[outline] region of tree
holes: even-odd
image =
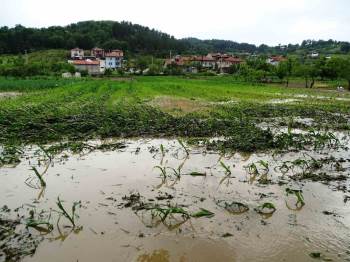
[[[333,66],[334,66],[338,76],[339,77],[346,80],[348,83],[348,88],[350,92],[350,61],[349,59],[339,58],[334,58],[332,62]]]
[[[340,47],[340,51],[344,53],[349,53],[350,51],[350,43],[346,42],[342,42],[344,43],[341,43]]]
[[[305,87],[308,88],[313,88],[316,79],[320,74],[320,73],[319,69],[316,64],[311,61],[307,61],[304,63],[298,63],[294,68],[294,74],[297,76],[303,77],[305,81]]]
[[[275,71],[276,76],[280,79],[281,83],[287,75],[288,74],[287,69],[287,63],[283,62],[281,62],[276,66]],[[288,83],[288,81],[286,82]],[[288,84],[286,85],[288,86]]]
[[[146,68],[147,70],[147,68],[150,63],[149,59],[147,58],[149,57],[142,56],[138,58],[136,62],[137,68],[138,68],[142,71],[141,72],[145,70]]]
[[[128,49],[128,45],[127,42],[123,41],[114,40],[110,40],[102,44],[102,48],[106,50],[110,50],[119,49],[124,50],[124,51]]]
[[[229,67],[228,72],[230,74],[235,74],[239,73],[240,68],[241,64],[233,64]]]
[[[338,76],[337,68],[337,64],[335,59],[328,59],[322,67],[321,70],[321,77],[323,78],[327,78],[333,80],[337,78]]]

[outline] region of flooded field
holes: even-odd
[[[178,140],[152,139],[108,141],[116,146],[89,150],[95,145],[101,145],[101,141],[90,141],[78,155],[65,150],[53,157],[43,148],[34,146],[25,148],[21,154],[21,162],[17,161],[0,169],[1,224],[0,261],[104,261],[311,261],[318,259],[325,261],[350,261],[350,189],[349,185],[350,157],[345,147],[350,145],[347,139],[339,139],[344,146],[336,148],[328,147],[321,150],[308,150],[246,154],[211,151],[198,140],[186,143]],[[348,134],[340,133],[339,138]]]

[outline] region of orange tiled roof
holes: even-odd
[[[274,61],[281,62],[281,61],[285,61],[287,59],[285,57],[281,56],[272,56],[270,59]]]
[[[123,51],[119,50],[112,50],[114,51],[105,54],[106,57],[122,57],[123,55]]]
[[[79,60],[74,60],[73,63],[75,65],[99,65],[100,63],[99,61],[95,61]]]
[[[241,59],[237,57],[228,57],[224,59],[224,61],[236,63],[238,63],[242,62],[242,59]]]
[[[215,60],[214,58],[206,56],[196,56],[195,58],[194,56],[194,61],[201,61],[210,62],[214,62]]]

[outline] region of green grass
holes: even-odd
[[[67,59],[70,55],[69,51],[65,50],[55,49],[51,49],[53,50],[45,50],[28,53],[27,57],[28,59],[28,63],[49,63],[66,62]],[[14,61],[20,57],[24,59],[26,58],[24,54],[20,55],[1,55],[0,58],[0,65],[3,64],[13,64]]]
[[[119,83],[119,89],[111,96],[111,101],[117,101],[122,98],[135,100],[142,99],[150,99],[159,96],[167,96],[209,101],[228,101],[232,100],[245,101],[258,101],[262,102],[268,100],[278,98],[289,98],[290,96],[303,94],[310,95],[325,95],[321,90],[315,90],[295,88],[287,88],[270,85],[255,85],[244,83],[238,83],[233,81],[231,77],[212,77],[193,79],[182,77],[137,77],[134,81]],[[326,96],[333,97],[338,95],[327,93]]]
[[[41,143],[64,139],[87,139],[96,137],[169,136],[195,137],[221,135],[230,135],[235,137],[234,141],[240,141],[243,137],[247,145],[242,144],[243,148],[251,143],[264,142],[269,136],[255,127],[263,118],[286,117],[311,117],[323,125],[327,124],[334,128],[345,129],[350,127],[346,118],[350,111],[350,101],[334,99],[338,96],[350,98],[348,93],[341,94],[317,89],[289,88],[265,85],[254,85],[234,82],[231,77],[212,77],[192,79],[184,77],[139,77],[132,79],[93,79],[71,80],[50,78],[21,80],[0,78],[0,92],[21,92],[19,96],[9,99],[0,99],[0,143],[5,144],[18,142],[31,143]],[[193,112],[188,112],[179,108],[176,113],[159,105],[149,102],[158,97],[169,97],[175,101],[185,101],[192,106],[199,104],[204,106]],[[295,95],[306,95],[314,96],[313,98],[300,98],[300,101],[284,104],[272,104],[271,100],[291,98]],[[331,99],[315,99],[315,96],[324,96]],[[234,101],[236,103],[222,104],[217,102]],[[256,136],[253,140],[246,136]],[[329,113],[342,113],[336,116]]]

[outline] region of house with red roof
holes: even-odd
[[[96,60],[92,60],[86,59],[88,60],[76,60],[72,61],[73,66],[74,66],[77,71],[87,71],[89,75],[97,75],[101,74],[100,65],[100,61]]]
[[[182,56],[178,55],[173,58],[165,60],[164,67],[173,64],[178,66],[182,66],[187,68],[194,67],[198,65],[205,69],[218,69],[222,72],[228,71],[229,67],[235,64],[240,64],[244,61],[241,58],[226,54],[214,53],[210,53],[205,56]],[[187,72],[192,72],[196,70],[184,70]]]
[[[269,57],[266,61],[266,63],[270,64],[274,66],[277,66],[280,62],[288,60],[285,57],[281,56],[273,56]]]
[[[241,58],[227,55],[224,55],[220,57],[219,56],[217,61],[218,69],[222,72],[227,72],[232,65],[235,65],[240,64],[244,61]]]

